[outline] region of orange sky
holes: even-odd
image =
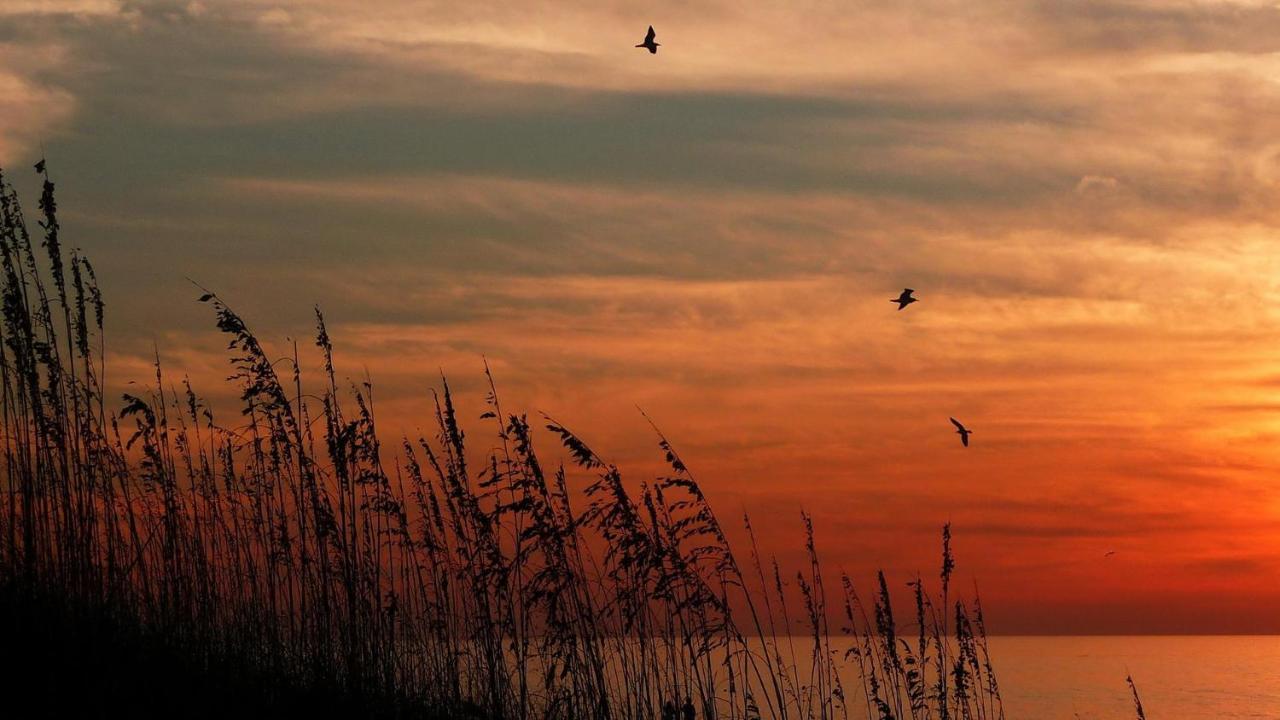
[[[767,545],[792,560],[801,548],[799,509],[814,513],[824,557],[867,582],[878,566],[900,579],[936,569],[939,526],[954,522],[961,579],[979,581],[993,628],[1009,632],[1280,632],[1280,249],[1280,54],[1280,11],[1266,3],[1091,0],[645,4],[472,2],[15,2],[0,6],[0,164],[21,170],[46,150],[59,190],[67,237],[96,260],[107,296],[114,380],[145,379],[153,341],[173,373],[188,372],[216,398],[224,345],[184,276],[216,290],[285,354],[289,337],[309,337],[313,303],[326,309],[345,373],[373,375],[386,430],[426,423],[427,390],[443,367],[475,418],[482,410],[481,355],[489,357],[508,406],[547,412],[577,430],[639,484],[661,460],[637,404],[663,426],[726,517],[749,510]],[[656,57],[632,48],[652,22],[663,48]],[[899,314],[886,300],[911,286],[922,301]],[[946,419],[953,414],[976,431],[965,451]]]

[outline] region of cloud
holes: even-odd
[[[5,30],[11,13],[26,22],[38,23],[64,14],[79,18],[103,9],[92,3],[77,4],[39,3],[30,7],[20,4],[0,9],[0,166],[9,166],[19,159],[27,157],[38,148],[42,140],[49,140],[63,132],[77,109],[79,99],[64,86],[50,79],[67,70],[70,63],[70,48],[56,36],[29,37],[22,35],[10,36]]]
[[[1268,9],[1259,7],[1096,2],[1070,15],[1038,2],[992,3],[963,9],[931,3],[870,3],[851,14],[843,4],[820,3],[803,15],[765,5],[664,9],[674,34],[705,39],[662,60],[703,64],[659,68],[598,28],[626,25],[627,10],[586,4],[538,14],[505,2],[476,9],[433,3],[352,8],[343,3],[227,3],[212,5],[137,2],[91,22],[11,22],[27,48],[41,38],[65,46],[68,61],[33,85],[34,71],[18,75],[28,86],[53,88],[82,113],[157,132],[137,135],[175,143],[180,132],[242,165],[273,159],[293,172],[325,173],[362,164],[382,174],[430,165],[463,173],[498,173],[580,180],[751,186],[788,191],[837,191],[949,203],[998,205],[1049,214],[1048,221],[1121,227],[1124,233],[1160,233],[1150,225],[1163,213],[1270,219],[1280,145],[1273,143],[1279,98],[1264,57],[1172,49],[1162,41],[1135,57],[1098,64],[1105,50],[1071,38],[1104,26],[1142,43],[1142,22],[1194,34],[1203,25],[1267,27]],[[1124,202],[1095,197],[1087,213],[1060,199],[1085,177],[1124,178]],[[491,69],[471,65],[496,52]],[[19,118],[29,136],[37,115]],[[167,159],[182,163],[186,148]]]
[[[937,526],[953,517],[996,601],[1036,586],[1120,616],[1143,603],[1129,577],[1156,589],[1201,581],[1245,599],[1265,573],[1280,497],[1269,481],[1280,418],[1271,418],[1280,259],[1274,249],[1280,170],[1277,9],[1263,3],[1000,0],[833,3],[656,3],[641,10],[614,3],[388,2],[14,2],[0,8],[0,161],[21,184],[40,142],[49,148],[68,240],[94,257],[106,289],[115,378],[146,377],[154,342],[170,365],[229,407],[221,343],[186,276],[231,299],[273,347],[311,332],[313,303],[328,311],[342,372],[375,377],[384,428],[421,425],[427,379],[444,366],[464,397],[482,397],[479,357],[488,357],[513,407],[547,410],[591,432],[636,482],[660,470],[639,404],[675,438],[720,502],[756,510],[809,504],[836,541],[831,555],[856,570],[883,561],[906,572],[935,563]],[[1124,573],[1093,561],[1110,545],[1143,560]],[[977,430],[973,448],[960,450],[945,417],[956,414]],[[656,58],[631,48],[651,22],[665,45]],[[1264,546],[1254,566],[1237,547],[1203,550],[1217,538]],[[922,302],[898,314],[887,299],[912,286]],[[768,512],[761,532],[785,539],[795,527]],[[1105,610],[1106,592],[1130,610]]]
[[[113,16],[121,13],[123,4],[122,0],[9,0],[0,11],[0,18],[7,16],[47,17],[52,16],[69,16],[78,17]]]
[[[20,158],[27,157],[51,129],[60,127],[70,118],[75,108],[74,98],[66,91],[56,88],[34,85],[20,75],[0,69],[0,166],[10,165]],[[0,65],[8,54],[0,48]]]
[[[1076,52],[1107,56],[1122,54],[1220,53],[1267,54],[1280,49],[1277,33],[1280,29],[1280,8],[1264,0],[1225,1],[1179,0],[1172,2],[1153,0],[1087,0],[1067,6],[1047,0],[1026,3],[1040,22],[1053,23],[1053,32],[1045,32],[1064,48],[1075,48]]]
[[[1277,560],[1273,557],[1227,556],[1202,559],[1188,564],[1189,569],[1195,572],[1209,573],[1214,575],[1237,576],[1254,576],[1273,567]]]
[[[1092,175],[1085,175],[1076,185],[1075,191],[1079,194],[1104,193],[1114,191],[1120,187],[1119,181],[1112,177]]]

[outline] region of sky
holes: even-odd
[[[6,0],[0,7],[0,165],[34,206],[32,163],[45,153],[58,188],[65,242],[93,258],[106,293],[111,380],[147,379],[153,351],[213,399],[227,399],[225,347],[192,281],[216,291],[282,356],[297,338],[312,373],[313,305],[326,311],[343,374],[374,379],[381,428],[396,434],[429,424],[429,392],[445,371],[471,418],[483,412],[483,358],[489,359],[506,407],[546,413],[576,430],[638,486],[660,470],[656,442],[637,405],[670,437],[725,518],[749,511],[765,545],[792,563],[802,550],[800,510],[814,514],[823,559],[866,585],[882,567],[895,582],[937,572],[940,526],[952,522],[962,584],[979,583],[991,628],[1008,633],[1280,633],[1280,80],[1280,5],[1253,1],[955,0],[555,2]],[[652,23],[663,46],[655,57],[633,47]],[[899,313],[887,300],[911,286],[921,301]],[[971,448],[961,448],[948,416],[974,429]],[[565,456],[544,436],[544,458]]]

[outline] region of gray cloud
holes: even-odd
[[[817,3],[804,14],[783,3],[658,4],[665,51],[656,59],[631,55],[632,8],[583,1],[536,14],[524,3],[130,3],[0,12],[1,158],[31,199],[30,163],[43,139],[58,183],[67,241],[92,255],[104,280],[118,377],[145,376],[153,339],[173,365],[206,380],[225,374],[219,339],[186,276],[215,288],[275,344],[310,331],[312,302],[329,311],[345,373],[371,367],[399,418],[408,416],[437,365],[464,374],[485,353],[525,407],[569,410],[624,459],[651,457],[650,439],[630,440],[615,408],[644,403],[732,499],[772,505],[798,481],[838,496],[817,511],[857,549],[875,549],[857,532],[904,528],[930,544],[951,510],[995,564],[1018,538],[1045,549],[1047,566],[1079,568],[1072,544],[1108,541],[1132,529],[1190,532],[1186,545],[1232,529],[1252,538],[1274,528],[1233,508],[1267,507],[1273,490],[1241,481],[1266,471],[1272,398],[1256,397],[1273,364],[1276,194],[1280,187],[1280,92],[1275,85],[1276,10],[1243,4],[1021,1],[973,3],[868,1]],[[979,432],[973,451],[957,462],[945,415],[961,407]],[[886,323],[887,298],[909,283],[922,303]],[[1201,568],[1224,576],[1252,571],[1225,551]]]

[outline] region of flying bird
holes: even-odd
[[[1112,550],[1105,552],[1104,557],[1108,558],[1116,554],[1117,551],[1113,550]]]
[[[973,432],[969,430],[962,424],[953,417],[949,418],[951,423],[957,428],[956,432],[961,436],[961,440],[964,447],[969,447],[969,435]]]
[[[647,34],[643,42],[635,46],[637,48],[646,48],[652,54],[656,54],[660,45],[660,43],[655,42],[656,33],[653,27],[649,26]]]
[[[898,310],[900,311],[910,304],[918,301],[918,299],[912,296],[914,290],[906,287],[898,297],[894,299],[890,299],[890,302],[894,302],[898,304]]]

